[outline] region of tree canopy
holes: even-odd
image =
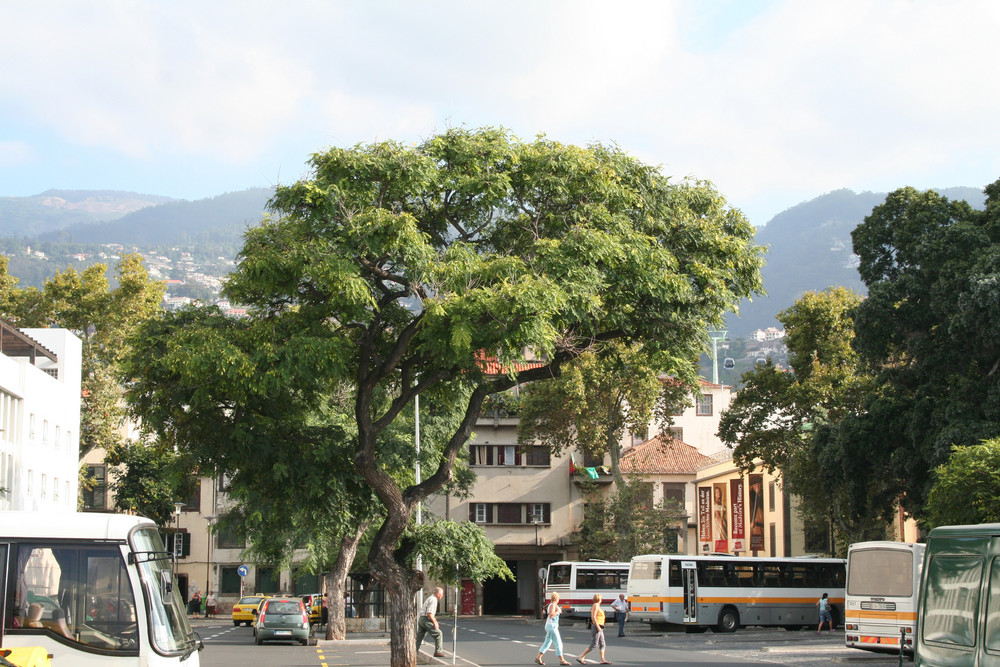
[[[846,416],[857,414],[874,385],[851,345],[855,334],[851,314],[861,301],[861,296],[844,288],[832,288],[819,293],[809,292],[777,316],[786,331],[785,341],[790,353],[791,373],[768,364],[742,376],[745,385],[721,419],[719,435],[734,451],[734,461],[747,471],[760,463],[770,471],[780,469],[784,487],[801,498],[799,509],[805,520],[824,525],[833,518],[845,542],[884,538],[886,523],[898,497],[898,481],[886,465],[888,458],[881,449],[858,449],[852,440],[838,437],[837,427]]]
[[[235,414],[244,410],[244,400],[313,401],[336,381],[349,385],[356,469],[387,510],[368,555],[372,574],[385,586],[392,623],[392,665],[414,665],[415,592],[423,580],[399,549],[417,503],[452,480],[456,457],[468,439],[486,396],[521,384],[558,375],[564,362],[618,340],[685,357],[701,347],[706,328],[720,325],[723,314],[760,289],[761,249],[753,244],[753,227],[706,182],[674,182],[616,148],[567,146],[544,138],[525,143],[498,129],[456,129],[411,146],[390,142],[330,149],[312,156],[310,177],[277,189],[270,205],[273,217],[250,231],[223,293],[251,312],[244,335],[267,351],[269,363],[234,384],[226,405]],[[165,387],[210,388],[215,379],[247,364],[244,354],[222,333],[205,340],[177,328],[161,342],[177,375],[164,376]],[[452,428],[433,441],[435,464],[421,483],[407,483],[398,469],[412,462],[386,434],[418,395],[458,412]],[[154,409],[161,389],[151,384],[136,390],[141,403]],[[262,425],[250,417],[232,422],[237,436]],[[169,421],[187,419],[172,400]],[[528,353],[539,363],[522,364]]]
[[[950,201],[933,191],[919,192],[909,187],[892,192],[853,233],[854,249],[860,260],[859,270],[870,294],[856,309],[856,348],[864,361],[876,370],[878,390],[869,395],[864,411],[845,419],[840,427],[841,439],[852,438],[859,449],[877,448],[886,453],[903,484],[905,508],[920,516],[933,480],[932,471],[946,461],[954,446],[966,447],[1000,435],[1000,385],[996,382],[1000,359],[1000,180],[986,187],[986,209],[978,212],[962,201]]]
[[[1000,521],[1000,438],[993,438],[978,444],[954,447],[948,460],[935,468],[933,484],[926,507],[926,523],[928,528],[944,525],[965,525]]]

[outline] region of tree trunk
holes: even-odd
[[[326,576],[325,587],[327,594],[328,617],[325,638],[329,640],[343,640],[346,636],[345,608],[344,599],[346,579],[355,559],[359,542],[364,533],[371,524],[371,520],[361,523],[354,532],[343,535],[340,542],[340,548],[330,573]]]

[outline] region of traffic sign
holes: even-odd
[[[241,577],[245,577],[248,575],[249,571],[248,567],[245,565],[241,565],[238,569],[238,573]]]

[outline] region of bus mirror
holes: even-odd
[[[160,570],[161,597],[166,601],[166,600],[170,599],[173,589],[172,573],[168,570]]]

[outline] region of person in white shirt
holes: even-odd
[[[624,593],[620,593],[618,598],[611,603],[611,607],[616,611],[616,618],[618,625],[618,637],[625,637],[624,627],[629,613],[629,604]]]
[[[444,657],[442,636],[436,616],[437,606],[438,602],[443,596],[443,589],[438,586],[433,594],[426,599],[421,608],[420,618],[418,620],[418,629],[416,639],[418,653],[425,636],[428,634],[434,639],[435,645],[434,657]]]

